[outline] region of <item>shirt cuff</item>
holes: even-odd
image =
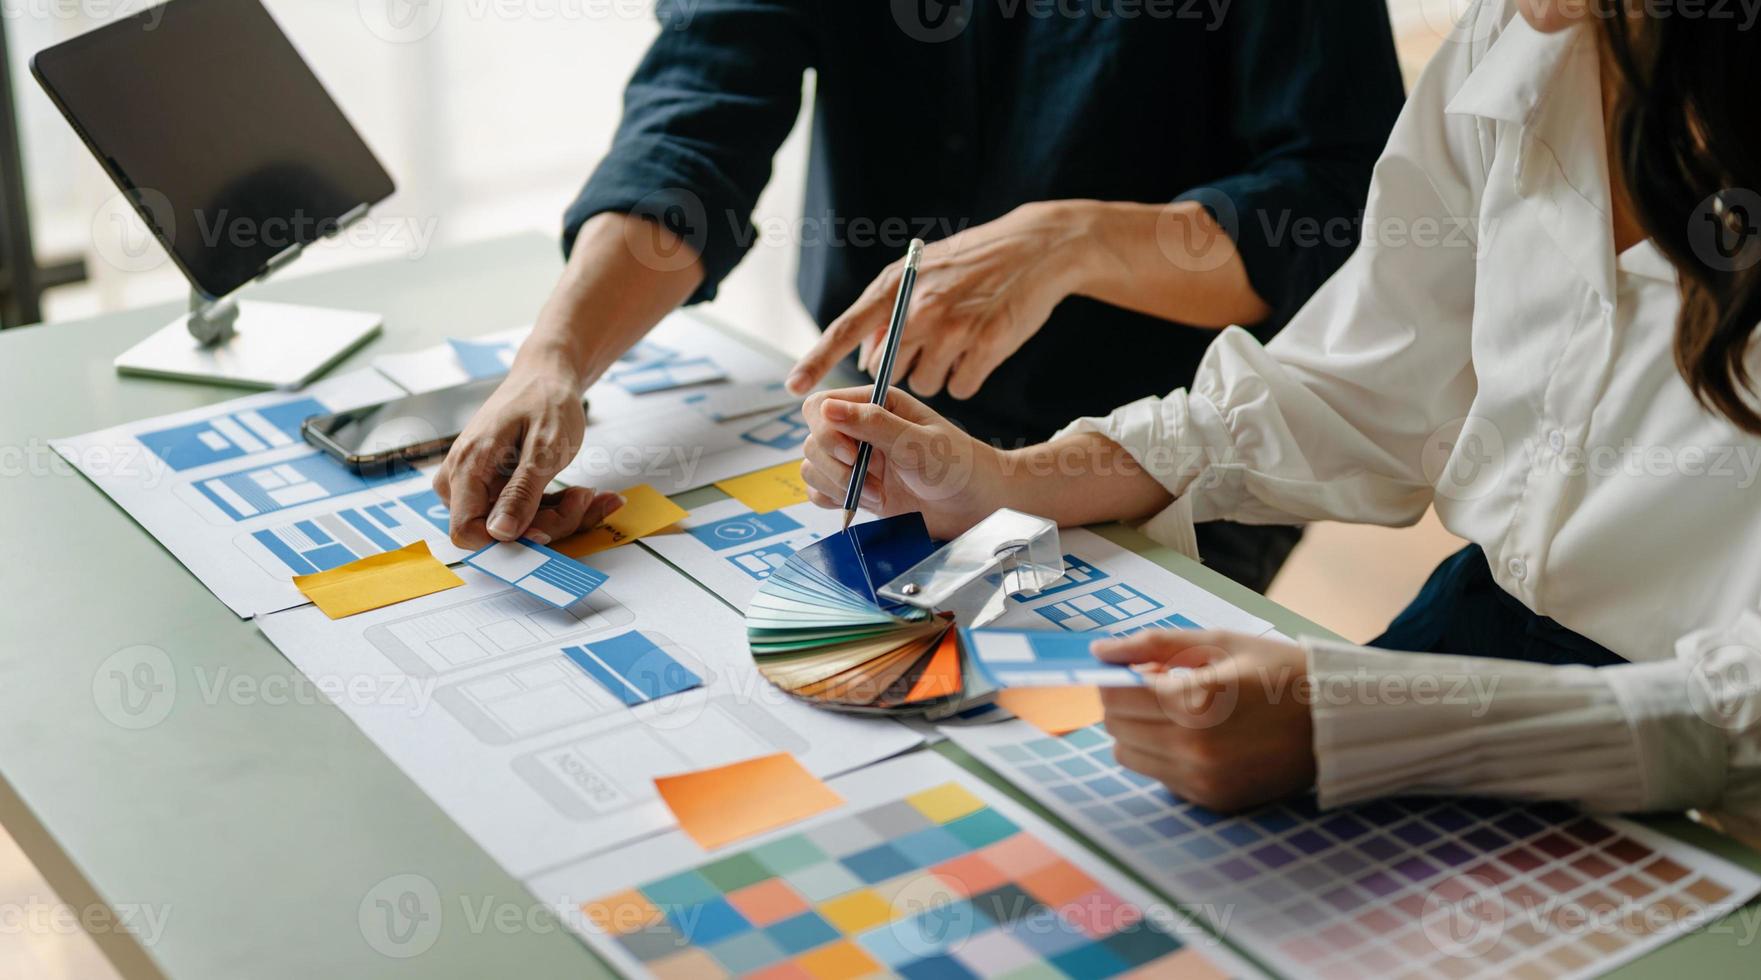
[[[1208,498],[1224,482],[1239,484],[1239,473],[1231,468],[1211,465],[1225,454],[1209,447],[1228,447],[1231,441],[1220,415],[1209,401],[1190,397],[1186,391],[1178,390],[1164,398],[1147,397],[1122,406],[1106,416],[1076,419],[1053,436],[1054,440],[1073,435],[1091,433],[1102,435],[1120,446],[1174,498],[1171,505],[1139,525],[1139,530],[1160,544],[1200,561],[1194,524],[1199,518],[1214,519],[1215,506],[1206,507],[1206,514],[1196,512],[1201,489]]]
[[[1330,807],[1391,795],[1471,795],[1572,801],[1592,811],[1617,812],[1655,809],[1684,802],[1661,794],[1641,743],[1642,728],[1631,723],[1609,674],[1631,668],[1552,667],[1481,658],[1385,652],[1332,641],[1305,639],[1313,688],[1312,712],[1320,803]],[[1656,679],[1634,676],[1635,684]]]

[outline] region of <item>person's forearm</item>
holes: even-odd
[[[1253,289],[1244,263],[1230,236],[1197,201],[1158,205],[1091,201],[1059,201],[1064,218],[1083,231],[1074,255],[1074,293],[1170,321],[1212,329],[1259,323],[1271,315],[1271,308]]]
[[[1005,453],[1001,465],[1007,506],[1055,520],[1060,526],[1069,527],[1116,521],[1135,521],[1149,518],[1173,503],[1173,495],[1120,446],[1104,436],[1092,432],[1079,434]]]
[[[610,211],[592,218],[582,227],[562,277],[545,304],[532,333],[518,354],[515,367],[568,372],[583,391],[662,319],[692,295],[704,277],[702,263],[674,233],[651,221]]]

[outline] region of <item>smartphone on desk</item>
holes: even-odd
[[[502,382],[498,376],[337,413],[308,417],[302,425],[303,439],[360,473],[382,472],[397,462],[413,462],[446,453],[470,420]]]

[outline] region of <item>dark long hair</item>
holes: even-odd
[[[1678,369],[1702,405],[1749,433],[1761,436],[1761,415],[1746,358],[1761,318],[1761,162],[1761,25],[1744,24],[1734,9],[1729,17],[1713,14],[1717,4],[1678,9],[1642,0],[1595,0],[1609,56],[1621,84],[1612,106],[1610,131],[1624,186],[1638,222],[1678,271],[1682,301],[1673,350]]]

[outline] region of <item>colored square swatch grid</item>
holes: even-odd
[[[1590,818],[1566,806],[1471,799],[1423,798],[1381,801],[1321,813],[1311,798],[1228,817],[1180,800],[1155,781],[1124,769],[1113,759],[1111,738],[1098,726],[1060,737],[992,733],[954,739],[1178,900],[1234,910],[1224,936],[1287,974],[1324,977],[1397,976],[1450,977],[1556,976],[1600,973],[1748,899],[1761,884],[1754,875],[1625,821]]]
[[[1073,863],[957,783],[948,783],[893,801],[810,825],[805,829],[585,904],[588,919],[655,976],[853,977],[857,976],[964,977],[999,975],[1097,977],[1147,970],[1149,975],[1172,975],[1185,959],[1181,941]]]

